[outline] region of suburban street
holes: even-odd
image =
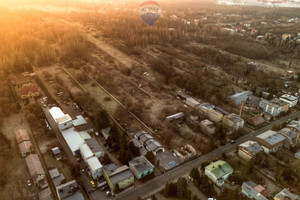
[[[272,122],[266,126],[258,130],[250,132],[249,134],[243,136],[236,140],[236,143],[234,144],[227,143],[227,144],[207,154],[201,156],[196,159],[191,161],[171,170],[166,173],[156,177],[130,191],[125,191],[117,196],[117,200],[135,200],[139,196],[144,198],[149,196],[157,192],[162,189],[168,181],[176,181],[180,177],[185,175],[189,173],[193,167],[200,167],[203,162],[211,159],[214,157],[220,157],[223,152],[228,153],[236,150],[238,145],[248,140],[252,140],[255,136],[260,134],[266,131],[271,129],[275,125],[283,122],[289,119],[294,119],[300,116],[300,111],[299,111],[283,117],[279,119]]]

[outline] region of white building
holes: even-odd
[[[62,131],[62,134],[65,140],[73,154],[74,155],[76,155],[80,153],[80,149],[79,149],[82,144],[84,144],[84,138],[82,138],[81,134],[74,129],[74,127],[67,129]]]
[[[72,127],[73,123],[72,125],[72,119],[69,114],[67,114],[63,116],[56,119],[56,120],[58,127],[61,131],[66,129]]]
[[[297,97],[291,95],[285,94],[281,96],[280,99],[281,100],[290,104],[290,107],[293,107],[297,105],[298,99]]]
[[[94,180],[101,177],[102,175],[102,165],[98,159],[98,158],[94,156],[94,157],[89,158],[86,162],[88,166],[89,170],[91,174],[91,176]]]
[[[79,147],[80,151],[82,157],[85,162],[90,158],[94,157],[94,153],[92,151],[86,143],[83,144]]]
[[[62,110],[58,107],[51,107],[53,108],[49,109],[49,113],[50,113],[55,122],[57,122],[56,118],[57,119],[63,117],[65,115]]]

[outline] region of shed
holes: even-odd
[[[16,139],[18,144],[24,141],[29,141],[30,139],[30,138],[26,130],[25,129],[21,129],[15,132]]]
[[[19,148],[19,149],[22,157],[26,157],[26,155],[30,153],[32,145],[30,141],[24,141],[18,144]]]

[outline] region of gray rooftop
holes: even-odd
[[[281,106],[275,103],[273,103],[265,99],[261,99],[260,104],[264,104],[268,105],[272,107],[278,108],[281,107]]]
[[[274,145],[285,140],[285,137],[278,133],[274,131],[270,130],[268,131],[267,131],[255,137],[265,140],[268,144],[273,145]]]
[[[146,145],[150,150],[155,152],[161,149],[163,149],[163,146],[158,142],[154,140],[150,140],[146,142]]]
[[[296,101],[298,98],[294,96],[286,94],[284,95],[283,95],[279,98],[285,99],[289,101]]]
[[[236,114],[234,113],[230,113],[232,114],[227,115],[228,119],[230,119],[232,122],[237,123],[244,121],[243,119]]]
[[[253,141],[247,141],[243,143],[238,146],[242,146],[248,149],[252,154],[256,154],[262,151],[263,151],[263,149],[257,142]]]
[[[286,188],[284,189],[275,196],[277,199],[282,200],[300,200],[300,196],[292,193],[289,191],[290,190]]]
[[[246,182],[243,182],[242,187],[243,190],[248,194],[254,198],[252,199],[259,200],[268,200],[268,199],[254,189],[254,188],[256,185],[254,182],[250,181]]]
[[[63,174],[60,174],[57,168],[51,170],[49,170],[49,173],[51,178],[54,185],[57,186],[61,184],[61,183],[65,178]]]
[[[278,133],[282,134],[284,137],[285,135],[291,139],[296,138],[297,137],[297,133],[289,128],[284,128],[278,131]]]
[[[140,157],[137,157],[130,161],[129,164],[133,166],[138,173],[139,174],[149,170],[155,167],[143,156],[138,156]]]
[[[81,192],[78,188],[77,182],[74,180],[73,180],[58,186],[56,188],[58,195],[61,199],[68,200],[84,200],[84,198]]]
[[[112,184],[116,184],[120,182],[121,181],[128,179],[131,177],[133,177],[133,175],[128,166],[124,165],[125,166],[118,167],[116,164],[112,163],[114,164],[110,164],[103,167],[103,171],[104,169],[107,174],[108,174],[110,179],[112,183]]]
[[[78,126],[82,125],[87,124],[87,122],[83,117],[82,115],[78,115],[78,117],[77,115],[75,120],[73,120],[73,124],[74,126]]]
[[[135,138],[134,137],[131,141],[135,147],[140,147],[143,145]]]
[[[140,131],[136,133],[135,134],[135,138],[136,136],[139,140],[141,136],[145,134],[147,134],[149,133],[143,130]]]
[[[269,101],[272,103],[277,104],[281,106],[286,106],[284,105],[290,104],[286,102],[279,99],[273,99]]]
[[[151,137],[151,135],[147,133],[140,136],[140,141],[144,143],[149,140],[154,138],[153,137],[152,135]]]
[[[85,140],[86,143],[89,147],[93,153],[95,153],[103,151],[103,150],[102,148],[96,140],[95,138],[90,138]]]
[[[249,96],[247,101],[249,105],[251,105],[258,106],[261,98],[251,95]]]
[[[237,93],[231,96],[228,97],[233,100],[237,105],[239,105],[243,102],[246,102],[249,96],[253,94],[251,91],[242,91],[244,92]]]
[[[109,127],[101,129],[101,131],[104,135],[109,136],[109,135],[111,128],[112,127]]]

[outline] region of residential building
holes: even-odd
[[[296,143],[297,145],[297,140],[298,136],[297,132],[296,132],[289,128],[284,128],[278,131],[278,133],[279,133],[285,137],[286,138],[283,145],[284,145],[285,148],[295,147]]]
[[[215,133],[216,129],[216,128],[213,123],[213,122],[207,119],[203,120],[200,123],[200,127],[203,132],[209,135],[211,135]]]
[[[89,133],[92,133],[94,131],[93,127],[93,123],[89,120],[84,118],[82,115],[78,115],[77,117],[76,115],[76,119],[72,120],[72,123],[76,131],[80,132],[81,131],[85,131]]]
[[[281,106],[281,112],[287,112],[289,110],[290,104],[288,102],[284,101],[283,101],[280,99],[273,99],[271,100],[270,101],[270,102],[278,105]]]
[[[76,183],[75,179],[64,184],[57,186],[56,189],[58,197],[59,200],[84,200],[84,197],[81,191],[78,186],[77,181]]]
[[[124,165],[120,167],[117,165],[113,163],[114,164],[111,164],[103,166],[103,175],[107,182],[113,194],[117,191],[121,189],[125,189],[133,185],[134,181],[134,177],[128,166]]]
[[[91,139],[86,139],[85,142],[88,146],[94,155],[98,158],[103,157],[104,155],[104,151],[100,145],[96,140],[95,138],[89,138]]]
[[[267,196],[268,194],[266,188],[251,181],[246,181],[248,182],[243,182],[242,186],[240,187],[242,188],[241,192],[246,196],[251,199],[260,200],[268,200]]]
[[[282,107],[280,105],[273,103],[272,103],[269,101],[264,99],[260,99],[262,100],[259,103],[259,108],[263,110],[265,112],[273,116],[273,117],[278,116],[281,112]]]
[[[134,137],[139,140],[140,140],[143,135],[148,134],[149,134],[149,133],[143,130],[139,131],[138,132],[134,134]]]
[[[142,143],[140,142],[135,138],[134,137],[131,141],[135,147],[139,148],[139,151],[141,156],[145,156],[147,152],[147,151],[144,147]]]
[[[286,94],[282,95],[280,98],[281,100],[286,102],[290,104],[290,108],[296,106],[298,101],[298,98],[294,96]]]
[[[217,160],[219,161],[213,162],[209,165],[205,167],[205,175],[214,183],[218,186],[222,186],[227,179],[233,172],[233,168],[226,162],[222,160]]]
[[[94,156],[93,152],[91,150],[87,144],[85,143],[83,144],[79,147],[81,156],[85,162],[90,158]]]
[[[147,133],[142,135],[138,138],[140,138],[139,140],[142,144],[146,145],[144,144],[149,140],[153,140],[153,136],[151,136],[151,135]]]
[[[65,179],[64,175],[59,172],[57,168],[55,168],[53,169],[48,171],[51,179],[52,179],[52,181],[55,187],[61,185],[65,180]]]
[[[33,180],[34,184],[38,185],[39,187],[43,189],[47,187],[48,187],[48,185],[46,181],[45,172],[43,168],[39,158],[37,154],[29,154],[25,159],[27,166],[28,169],[31,176]]]
[[[297,137],[296,142],[299,143],[300,141],[300,121],[297,121],[293,120],[286,126],[289,128],[293,130],[297,133]]]
[[[33,97],[36,97],[40,95],[40,92],[38,88],[34,85],[29,83],[30,84],[23,84],[19,90],[19,94],[22,100],[23,99],[29,98]]]
[[[60,149],[57,147],[55,147],[51,149],[53,155],[56,159],[57,160],[61,160],[62,156]]]
[[[247,104],[252,107],[256,109],[260,108],[259,107],[259,103],[261,99],[261,98],[251,95],[250,95],[247,100]]]
[[[95,157],[92,157],[86,160],[86,162],[88,166],[91,177],[95,180],[101,177],[102,175],[102,165],[98,159],[98,158],[94,156]]]
[[[224,116],[222,122],[225,128],[226,128],[231,131],[235,131],[243,128],[244,126],[244,120],[236,114],[234,113],[230,113],[232,114],[226,115]]]
[[[158,152],[162,151],[163,153],[165,150],[163,146],[158,142],[152,139],[149,140],[145,142],[145,146],[148,151],[152,151],[152,152],[155,156]]]
[[[244,92],[237,93],[231,96],[229,96],[229,100],[233,102],[236,105],[241,105],[242,103],[246,103],[247,100],[249,96],[253,94],[251,91],[242,91]]]
[[[291,192],[288,188],[286,188],[284,189],[277,194],[274,198],[274,200],[300,200],[300,196]]]
[[[213,109],[207,109],[207,115],[208,119],[216,123],[220,122],[222,120],[223,116],[223,114]]]
[[[25,129],[21,129],[17,131],[16,130],[15,135],[16,139],[18,144],[24,141],[29,141],[30,139],[30,138],[26,130]]]
[[[49,187],[43,190],[38,193],[39,200],[53,200],[52,196],[51,195],[51,191]]]
[[[105,140],[107,140],[110,135],[110,133],[111,127],[107,127],[103,129],[101,129],[101,132]]]
[[[263,152],[263,149],[257,142],[253,141],[246,141],[238,146],[238,155],[242,158],[246,160],[250,160],[254,157],[253,156],[260,152]]]
[[[247,121],[248,125],[254,128],[256,128],[262,126],[265,122],[264,117],[263,119],[262,115],[258,115],[254,116],[248,119]]]
[[[153,174],[154,170],[154,166],[143,156],[140,156],[133,159],[129,162],[129,167],[132,172],[137,179],[140,179],[151,174]]]
[[[32,149],[32,145],[30,141],[24,141],[18,144],[20,152],[22,157],[26,157],[29,153],[30,155],[30,153]]]
[[[265,132],[257,136],[256,136],[255,140],[261,145],[264,150],[265,153],[268,153],[275,152],[282,148],[285,138],[285,137],[278,133],[272,130],[269,130]]]

